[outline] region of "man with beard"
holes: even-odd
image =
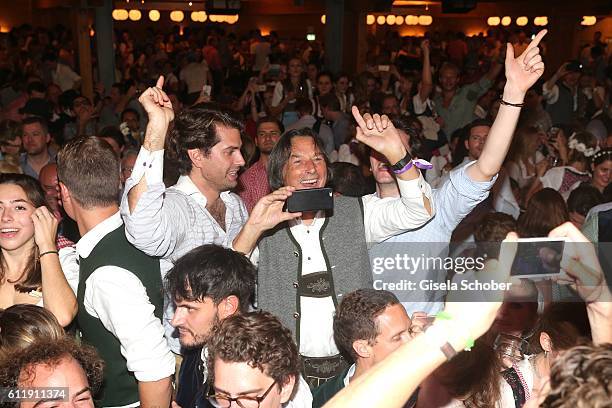
[[[206,398],[208,391],[207,347],[213,328],[221,321],[231,316],[248,312],[255,285],[256,270],[249,260],[241,254],[216,245],[204,245],[193,250],[178,260],[166,277],[166,289],[176,304],[176,310],[171,323],[178,331],[181,345],[186,352],[180,369],[176,402],[183,408],[210,406]],[[307,386],[303,381],[293,401],[295,407],[310,406],[312,399]]]
[[[51,150],[48,145],[51,139],[46,121],[39,117],[34,116],[23,119],[22,123],[22,137],[23,147],[25,151],[20,158],[20,165],[24,173],[38,179],[40,170],[47,164],[51,162],[55,162],[55,157],[56,153]]]
[[[245,163],[240,151],[242,123],[225,112],[209,105],[197,105],[180,113],[175,120],[172,104],[163,89],[163,77],[159,78],[156,87],[148,88],[139,99],[148,115],[148,123],[144,142],[134,165],[132,175],[126,180],[121,209],[125,221],[127,238],[136,247],[150,256],[159,257],[162,277],[168,272],[179,258],[194,248],[206,244],[214,244],[229,247],[246,221],[248,213],[241,199],[229,191],[237,186],[239,170]],[[164,150],[169,123],[174,120],[169,152],[176,160],[180,177],[174,186],[166,188],[163,182]],[[169,322],[173,314],[171,301],[167,296],[165,302],[166,306],[164,322],[167,337],[174,354],[180,354],[179,342]]]
[[[207,387],[205,386],[208,375],[206,367],[206,344],[213,328],[219,321],[237,313],[244,313],[248,311],[255,284],[255,268],[245,256],[216,245],[204,245],[191,251],[177,261],[165,278],[166,290],[177,305],[170,324],[178,330],[180,343],[185,353],[178,376],[179,384],[175,401],[183,408],[209,406],[206,401]]]
[[[256,136],[254,140],[260,155],[259,160],[252,165],[240,176],[239,181],[238,193],[245,203],[247,209],[250,213],[254,206],[261,198],[270,193],[270,188],[267,179],[267,164],[270,153],[276,144],[282,133],[282,125],[277,120],[270,117],[264,117],[258,121],[257,126]]]

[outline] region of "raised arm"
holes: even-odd
[[[508,151],[519,116],[521,107],[504,104],[522,104],[527,91],[541,76],[544,71],[544,64],[540,55],[538,45],[546,34],[546,30],[541,30],[521,55],[515,58],[512,45],[508,42],[506,50],[505,70],[507,79],[502,98],[503,102],[500,107],[498,114],[492,126],[488,137],[480,157],[476,163],[468,169],[468,174],[471,179],[477,181],[488,181],[499,172]]]
[[[557,279],[557,283],[568,285],[577,292],[587,305],[587,312],[592,334],[593,343],[597,345],[612,342],[612,297],[601,266],[596,254],[594,245],[569,221],[549,232],[550,237],[562,238],[567,239],[561,265],[563,272]]]
[[[442,348],[450,351],[449,347],[459,352],[487,331],[494,320],[501,303],[501,299],[491,299],[487,302],[447,302],[443,319],[437,318],[432,326],[423,334],[419,334],[412,340],[403,345],[361,376],[352,381],[329,401],[324,408],[341,408],[358,406],[371,407],[401,408],[424,379],[447,360]],[[498,282],[507,281],[517,247],[506,242],[501,251],[500,261],[491,260],[486,263],[483,273],[487,273]],[[507,237],[513,241],[518,237],[512,233]]]
[[[434,215],[431,189],[414,163],[406,148],[398,131],[393,125],[386,115],[370,114],[361,115],[355,105],[351,110],[357,122],[357,140],[365,144],[373,150],[383,155],[392,166],[403,167],[395,173],[400,193],[400,198],[389,200],[376,200],[364,202],[364,216],[366,239],[370,242],[379,242],[391,236],[422,226]]]
[[[566,69],[568,64],[564,62],[559,68],[543,85],[543,91],[546,93],[550,93],[557,82],[560,79],[567,73]]]
[[[485,75],[485,77],[491,81],[495,81],[501,71],[503,67],[503,65],[499,62],[495,60],[493,60],[491,64],[491,66],[489,70]]]
[[[155,87],[148,88],[140,97],[139,101],[143,106],[148,115],[148,121],[143,146],[148,152],[153,153],[164,150],[165,139],[168,130],[169,124],[174,118],[174,113],[171,102],[168,97],[162,89],[164,82],[163,76],[160,76]],[[129,190],[128,197],[129,211],[133,212],[136,207],[141,196],[147,189],[147,182],[145,177],[142,177],[138,183],[134,187]]]
[[[433,89],[433,84],[431,68],[430,59],[430,51],[429,40],[425,39],[421,44],[423,59],[423,63],[421,81],[421,85],[418,94],[421,102],[425,102],[430,95]]]
[[[144,143],[140,150],[131,176],[126,182],[121,204],[121,212],[125,225],[127,239],[140,250],[151,256],[165,256],[172,252],[179,241],[183,239],[196,216],[185,196],[166,190],[163,180],[164,143],[169,123],[173,118],[172,106],[162,89],[164,77],[160,77],[156,87],[150,88],[141,95],[140,100],[148,113],[149,117]]]

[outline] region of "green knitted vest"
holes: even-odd
[[[163,311],[163,297],[161,275],[158,259],[150,257],[133,247],[126,239],[123,225],[104,237],[95,247],[87,258],[79,258],[80,274],[77,294],[78,308],[77,321],[82,334],[83,341],[95,347],[101,358],[105,361],[104,380],[101,391],[97,397],[96,406],[120,406],[129,404],[139,401],[138,387],[136,378],[127,368],[127,363],[120,351],[120,341],[104,327],[100,320],[87,313],[84,306],[85,282],[97,268],[105,266],[115,266],[128,270],[140,279],[147,292],[150,301],[155,307],[155,315],[161,322]],[[129,313],[129,309],[124,312]]]

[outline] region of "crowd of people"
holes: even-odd
[[[325,71],[323,44],[262,35],[257,29],[242,38],[217,28],[162,34],[149,30],[145,42],[137,42],[128,31],[115,32],[116,83],[109,89],[96,85],[93,100],[82,94],[69,30],[22,26],[0,37],[0,388],[0,403],[7,406],[200,407],[479,407],[605,407],[610,402],[612,367],[612,252],[605,244],[612,241],[612,57],[600,33],[572,60],[555,69],[544,65],[554,46],[545,42],[546,32],[496,30],[469,38],[461,33],[427,33],[424,38],[401,37],[390,30],[381,42],[369,38],[365,70],[354,74]],[[529,279],[518,238],[546,238],[565,242],[553,277]],[[402,286],[379,270],[398,258],[450,260],[399,272]],[[299,212],[287,211],[287,202],[309,190],[333,194],[333,209],[310,202]],[[487,280],[509,290],[458,292],[453,286]],[[458,262],[467,258],[483,260],[477,267]]]

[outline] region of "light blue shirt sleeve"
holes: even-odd
[[[451,233],[455,228],[477,205],[488,197],[491,188],[497,179],[497,174],[492,180],[483,182],[478,182],[471,179],[467,174],[467,170],[475,161],[450,172],[450,177],[444,181],[440,188],[434,191],[434,204],[436,208],[436,216],[432,222]]]

